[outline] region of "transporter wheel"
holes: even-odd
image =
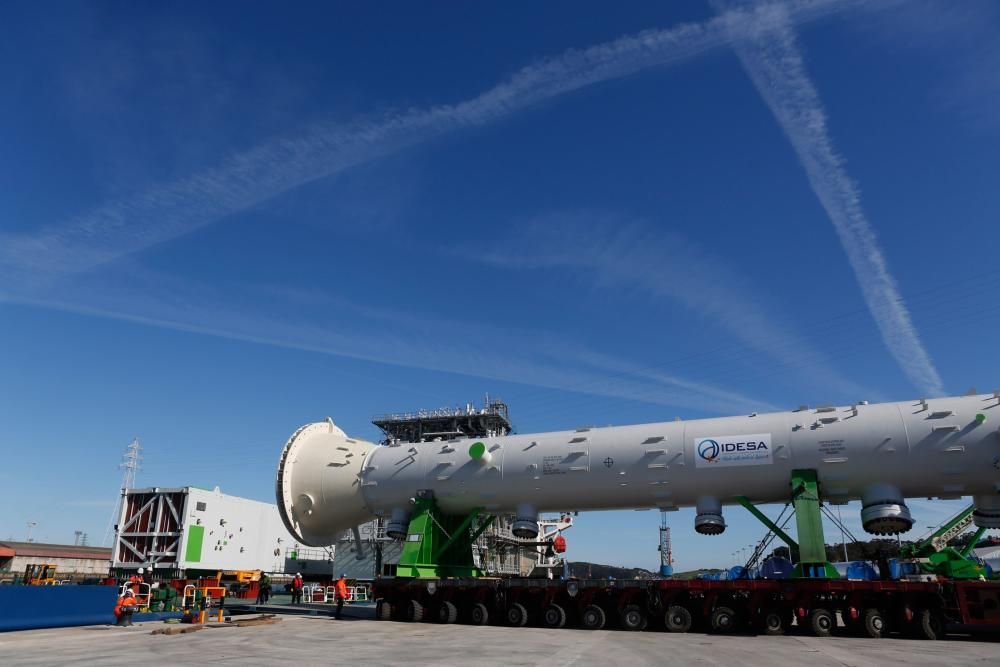
[[[415,599],[410,599],[405,611],[405,616],[407,621],[415,622],[419,622],[423,620],[425,611],[423,605]]]
[[[480,602],[474,603],[470,611],[470,616],[471,622],[475,625],[487,625],[489,622],[489,611],[487,606]]]
[[[543,613],[543,622],[546,627],[551,628],[562,628],[566,625],[567,619],[566,611],[559,605],[554,603],[547,606]]]
[[[649,616],[644,614],[640,629],[638,630],[643,631],[644,631],[648,628],[649,624]]]
[[[833,631],[836,627],[836,619],[832,612],[823,608],[817,608],[812,611],[809,616],[809,626],[813,634],[818,637],[828,637],[832,635]]]
[[[913,621],[919,630],[918,636],[925,639],[934,640],[944,639],[945,633],[945,622],[943,617],[939,611],[928,609],[921,609]]]
[[[671,605],[667,610],[664,616],[664,623],[667,631],[675,633],[685,633],[691,630],[693,623],[693,618],[691,613],[686,607],[679,605]]]
[[[787,615],[776,609],[771,608],[762,610],[759,617],[758,622],[759,629],[763,634],[773,636],[783,635],[788,632]]]
[[[873,638],[881,638],[888,634],[887,624],[883,614],[878,608],[869,608],[864,611],[862,619],[862,628],[864,635]]]
[[[451,624],[456,622],[458,615],[458,611],[456,605],[450,601],[446,601],[441,603],[438,609],[438,620],[442,623],[447,624]]]
[[[385,600],[378,600],[376,607],[376,617],[380,620],[391,620],[393,609],[391,603]]]
[[[522,627],[527,624],[528,616],[526,608],[521,603],[513,603],[508,608],[506,612],[506,619],[509,625],[516,627]]]
[[[581,624],[583,628],[590,630],[598,630],[604,628],[606,621],[606,616],[604,610],[598,605],[591,604],[585,607],[581,615]]]
[[[731,632],[735,629],[736,621],[736,616],[734,610],[728,607],[722,606],[714,608],[710,616],[710,626],[712,630],[718,633],[727,633]]]
[[[627,605],[621,610],[620,619],[622,628],[631,631],[638,631],[642,629],[643,623],[645,616],[639,606],[635,605]]]

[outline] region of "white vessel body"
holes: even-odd
[[[891,516],[908,518],[904,498],[975,496],[978,524],[992,527],[1000,521],[1000,398],[992,394],[889,403],[817,408],[784,412],[473,439],[457,439],[382,447],[347,436],[330,421],[309,424],[294,434],[283,449],[277,480],[278,504],[289,530],[308,544],[329,544],[337,533],[378,515],[390,517],[404,523],[414,494],[430,489],[442,511],[459,515],[477,509],[490,513],[513,513],[527,521],[543,511],[697,507],[700,517],[718,516],[721,523],[721,506],[733,503],[735,496],[745,496],[755,503],[788,501],[793,469],[816,470],[823,500],[834,503],[857,499],[886,522],[881,530],[872,518],[872,532],[900,532],[913,523],[893,523]]]

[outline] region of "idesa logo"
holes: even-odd
[[[734,441],[729,441],[720,443],[715,439],[710,439],[701,440],[697,445],[697,453],[704,460],[710,462],[718,460],[720,455],[746,452],[749,453],[757,453],[770,452],[766,442],[762,440]]]

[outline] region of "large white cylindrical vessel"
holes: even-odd
[[[1000,398],[992,394],[905,402],[805,409],[796,411],[545,433],[381,446],[348,437],[329,420],[302,427],[285,445],[278,468],[277,500],[288,529],[310,545],[330,545],[337,534],[377,515],[404,529],[412,499],[418,490],[431,490],[441,510],[459,515],[480,507],[486,513],[515,513],[521,534],[530,536],[538,511],[697,507],[696,529],[708,535],[724,531],[721,506],[733,503],[734,496],[745,496],[755,503],[788,501],[791,473],[796,469],[816,470],[823,499],[834,503],[861,499],[864,528],[876,534],[903,532],[913,525],[904,498],[975,496],[977,525],[1000,528]]]

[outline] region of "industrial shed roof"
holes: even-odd
[[[0,543],[0,555],[41,557],[42,558],[64,558],[106,560],[110,561],[112,550],[109,548],[28,542],[19,542],[7,541]],[[12,550],[12,554],[3,554],[4,549]]]

